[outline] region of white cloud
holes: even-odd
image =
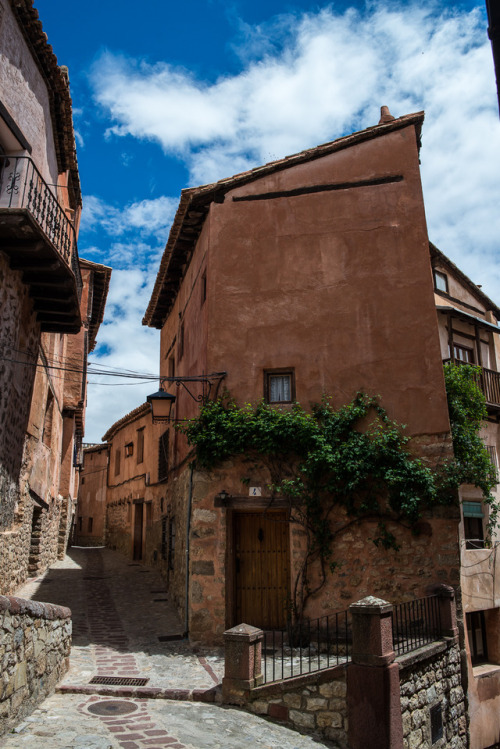
[[[175,154],[186,161],[194,184],[212,181],[378,122],[379,105],[387,103],[395,116],[426,109],[422,155],[422,179],[431,238],[470,273],[480,271],[479,281],[495,293],[490,280],[498,280],[495,252],[500,229],[500,184],[494,152],[499,153],[500,137],[491,52],[483,9],[440,8],[436,3],[392,5],[372,3],[363,14],[352,8],[338,13],[331,7],[299,17],[283,16],[257,28],[241,27],[244,39],[237,50],[244,66],[240,73],[210,83],[198,80],[188,71],[177,69],[166,63],[151,65],[106,53],[92,71],[95,96],[114,122],[112,133],[157,141],[167,153]],[[482,259],[479,264],[470,259],[473,254]],[[130,206],[126,217],[134,216]]]
[[[95,98],[110,118],[109,137],[133,137],[157,142],[165,152],[186,162],[192,184],[209,182],[377,123],[380,105],[387,104],[395,117],[425,108],[421,170],[430,238],[497,302],[500,277],[498,238],[500,234],[500,185],[496,156],[500,149],[500,132],[492,58],[483,4],[471,11],[426,0],[422,3],[370,2],[363,14],[354,9],[340,12],[332,5],[316,13],[282,16],[258,27],[241,26],[237,49],[242,71],[208,83],[165,62],[152,65],[106,52],[95,65],[92,75]],[[116,277],[113,295],[131,304],[130,309],[111,301],[99,340],[108,343],[111,352],[100,360],[157,369],[157,360],[149,359],[151,346],[158,347],[158,333],[139,326],[150,295],[147,291],[158,266],[159,247],[149,247],[150,237],[164,244],[178,199],[166,198],[134,203],[121,210],[92,197],[85,204],[87,227],[96,221],[114,240],[108,254],[130,268],[138,255],[145,270]],[[120,393],[131,388],[116,388],[116,418],[135,406]],[[141,239],[136,243],[130,242],[132,229]],[[101,395],[100,405],[112,400]],[[146,270],[148,252],[154,253]],[[90,412],[98,417],[99,406]]]
[[[177,199],[164,196],[154,199],[144,200],[130,204],[122,209],[107,203],[96,196],[88,195],[83,198],[83,207],[81,223],[81,230],[89,232],[101,229],[111,236],[121,236],[132,233],[138,234],[143,237],[152,236],[165,243],[170,225],[174,216],[178,203]]]
[[[153,374],[159,372],[159,331],[143,327],[141,322],[150,297],[156,271],[154,267],[147,271],[137,269],[113,270],[107,302],[105,319],[99,330],[96,350],[89,358],[89,364],[121,371],[126,370]],[[107,429],[118,419],[145,401],[146,395],[158,389],[155,381],[142,384],[133,380],[98,376],[89,374],[89,384],[85,442],[99,442]]]

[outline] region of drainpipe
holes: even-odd
[[[187,639],[189,631],[189,570],[190,548],[190,535],[191,513],[192,501],[194,464],[193,461],[190,465],[189,487],[186,528],[186,549],[185,553],[186,557],[185,593],[185,620],[183,637]]]

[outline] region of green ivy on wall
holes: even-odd
[[[350,526],[366,520],[376,520],[378,530],[372,542],[384,549],[398,549],[397,538],[387,527],[387,521],[393,521],[415,530],[423,510],[437,504],[449,504],[457,501],[457,490],[461,483],[471,483],[479,487],[492,508],[490,514],[495,520],[496,510],[491,491],[495,481],[488,453],[479,436],[480,425],[486,414],[484,397],[477,384],[478,372],[475,368],[448,364],[444,367],[455,458],[432,468],[409,451],[410,438],[404,435],[402,426],[391,420],[376,398],[360,392],[346,405],[334,410],[328,397],[307,412],[298,402],[285,409],[262,402],[239,406],[228,396],[202,405],[198,417],[179,426],[196,452],[196,459],[200,467],[210,470],[237,456],[258,457],[269,469],[272,483],[269,487],[272,495],[289,499],[290,519],[303,527],[307,536],[307,546],[303,563],[294,585],[291,607],[295,619],[301,617],[306,601],[323,587],[329,570],[334,571],[342,562],[334,558],[334,539]],[[319,562],[321,574],[312,588],[309,573],[312,562]],[[339,508],[344,509],[345,524],[338,526]]]

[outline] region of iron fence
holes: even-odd
[[[351,657],[351,620],[348,610],[313,619],[290,624],[286,630],[265,631],[264,635],[262,657],[262,672],[265,683],[285,680],[347,663]]]
[[[441,626],[439,600],[438,596],[429,596],[423,598],[399,604],[393,606],[392,620],[393,638],[393,644],[396,655],[402,655],[437,640],[441,638]]]
[[[82,282],[78,258],[76,235],[73,225],[50,188],[44,180],[32,159],[25,156],[12,156],[0,155],[0,208],[27,209],[54,247],[74,273],[79,294],[82,287]]]

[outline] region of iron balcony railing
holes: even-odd
[[[311,620],[307,619],[291,625],[285,630],[266,631],[264,635],[262,657],[262,672],[264,683],[287,680],[299,676],[319,671],[349,662],[351,658],[351,618],[348,610]]]
[[[300,622],[290,625],[284,630],[265,631],[262,646],[262,668],[263,684],[282,681],[350,663],[352,657],[352,627],[350,610],[346,610],[311,620],[306,619]],[[393,605],[392,618],[393,651],[399,656],[441,639],[441,626],[439,596],[433,595],[403,603]]]
[[[476,366],[480,371],[478,378],[478,383],[485,397],[487,404],[500,406],[500,372],[499,372],[475,365],[469,362],[465,362],[455,359],[448,358],[448,359],[443,360],[443,364],[452,363],[457,365],[470,366]]]
[[[82,282],[77,249],[76,233],[73,225],[50,188],[44,180],[32,159],[25,156],[12,156],[0,155],[0,208],[17,209],[27,209],[40,228],[59,254],[74,273],[79,297],[82,289]]]
[[[392,615],[393,645],[397,656],[412,651],[441,638],[440,608],[438,596],[429,596],[424,598],[418,599],[403,603],[394,605]]]

